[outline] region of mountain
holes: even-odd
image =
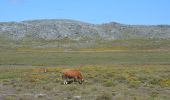
[[[0,46],[4,45],[1,43],[6,43],[10,41],[14,44],[18,43],[19,44],[29,44],[28,42],[32,43],[32,41],[69,41],[80,42],[84,41],[84,42],[89,44],[98,41],[111,41],[116,40],[137,39],[170,39],[170,25],[130,25],[122,24],[114,22],[101,24],[92,24],[74,20],[62,19],[46,19],[42,20],[33,20],[18,22],[0,22],[0,42],[1,40]],[[36,45],[40,45],[42,43],[40,43]]]

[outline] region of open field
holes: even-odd
[[[17,16],[18,21],[6,22],[0,22],[0,100],[170,100],[170,25],[166,25],[162,24],[158,25],[139,25],[125,24],[116,22],[102,23],[92,23],[69,19],[38,19],[19,21],[22,16]],[[74,82],[72,84],[64,85],[61,76],[61,71],[66,68],[72,68],[79,69],[82,73],[86,81],[82,84]],[[44,8],[51,8],[53,9],[49,11],[52,15],[54,10],[61,13],[62,9],[57,10],[53,5],[48,7],[49,2]],[[12,6],[14,2],[16,4],[13,8],[19,3],[20,6],[20,1],[27,1],[25,0],[3,0],[13,2],[8,5]],[[95,12],[109,11],[112,11],[109,3],[108,7],[102,6],[105,10]],[[10,11],[18,10],[19,12],[27,10],[18,8]],[[47,72],[42,72],[42,68],[47,69]],[[79,7],[82,5],[76,5],[74,11]],[[27,2],[21,2],[25,5]],[[44,16],[38,15],[39,18]],[[91,7],[95,7],[93,4]],[[73,9],[73,6],[69,7]],[[147,6],[146,8],[143,10],[147,10]],[[30,17],[33,14],[29,14]],[[58,6],[54,3],[57,8]],[[5,17],[0,17],[1,18],[7,18]],[[154,22],[153,18],[151,21]],[[133,6],[129,8],[134,8]],[[155,9],[149,6],[150,8]],[[65,11],[71,10],[69,9]],[[46,12],[46,10],[42,13]],[[103,15],[107,13],[103,13]]]
[[[83,74],[86,81],[81,85],[77,83],[66,85],[62,85],[61,74],[61,70],[65,68],[71,68],[69,67],[46,67],[48,71],[47,73],[41,73],[43,72],[34,71],[40,69],[37,67],[29,66],[11,67],[13,66],[0,67],[0,100],[79,100],[81,97],[81,100],[169,100],[170,96],[170,69],[169,65],[105,65],[107,66],[99,65],[86,65],[79,67],[74,67],[80,70]]]
[[[0,52],[0,100],[81,100],[101,100],[169,100],[170,96],[170,51],[165,49],[163,50],[155,49],[157,50],[119,50],[97,49],[92,49],[76,51],[66,51],[55,49],[2,49],[1,47]],[[74,68],[79,69],[82,73],[86,81],[81,85],[77,83],[66,85],[62,85],[61,75],[61,71],[66,68]],[[38,72],[39,68],[47,68],[47,73]]]
[[[117,50],[107,51],[103,52],[103,50],[99,51],[91,50],[90,52],[84,51],[59,51],[52,49],[27,49],[30,51],[18,51],[18,49],[16,50],[4,50],[0,51],[0,64],[3,65],[17,65],[36,66],[51,66],[66,65],[70,66],[92,64],[100,65],[115,64],[170,64],[170,51],[166,50],[121,50]]]

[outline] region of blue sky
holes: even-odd
[[[0,22],[13,21],[33,20],[36,19],[69,19],[78,20],[91,23],[97,24],[111,22],[117,22],[125,24],[144,24],[142,25],[151,24],[170,24],[170,0],[0,0]]]

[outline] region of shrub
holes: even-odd
[[[139,81],[137,77],[133,76],[130,76],[127,78],[128,82],[130,88],[135,88],[139,87],[139,86],[141,82],[142,81]]]
[[[152,79],[148,82],[152,85],[159,85],[160,81],[160,79],[154,78]]]
[[[106,92],[102,92],[104,93],[101,93],[101,95],[98,95],[96,99],[97,100],[112,100],[112,96],[111,93]]]
[[[132,88],[138,88],[139,87],[141,82],[139,81],[130,81],[129,83],[129,87]]]
[[[102,84],[107,87],[115,86],[116,84],[112,81],[114,80],[107,80]]]
[[[115,80],[122,83],[122,82],[125,83],[127,82],[126,77],[119,75],[117,76],[115,76]]]
[[[169,87],[170,85],[170,79],[161,79],[159,84],[160,84],[161,87]]]
[[[63,88],[65,89],[63,90],[70,91],[78,91],[79,89],[79,87],[78,86],[74,84],[71,84],[69,85],[66,86],[65,84]]]
[[[4,97],[4,100],[17,100],[17,96],[15,95],[6,95],[8,96]]]

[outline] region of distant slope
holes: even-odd
[[[34,20],[18,22],[0,22],[0,42],[1,40],[0,46],[7,44],[16,45],[16,44],[21,45],[32,44],[33,46],[33,41],[39,41],[38,45],[37,42],[35,44],[40,46],[41,45],[45,45],[40,41],[48,41],[44,44],[48,44],[50,40],[50,42],[53,47],[57,47],[53,45],[57,43],[52,43],[53,41],[59,41],[65,41],[70,43],[75,42],[79,43],[82,42],[84,46],[88,47],[88,45],[94,45],[96,41],[108,41],[119,40],[140,39],[166,39],[166,40],[170,38],[170,25],[128,25],[112,22],[111,23],[99,24],[98,25],[77,21],[73,20],[61,19],[46,19],[42,20]],[[79,46],[83,46],[80,43]]]
[[[77,40],[81,37],[86,36],[90,36],[99,33],[101,33],[100,29],[99,29],[94,25],[77,21],[71,20],[36,20],[32,21],[25,21],[17,23],[18,22],[0,23],[0,36],[5,36],[11,38],[9,39],[18,40],[26,38],[35,39],[53,40],[67,38],[75,40]]]

